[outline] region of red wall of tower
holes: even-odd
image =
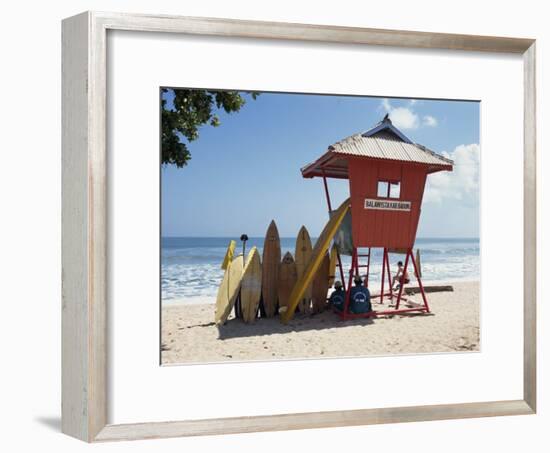
[[[373,247],[406,248],[413,247],[415,241],[427,173],[426,167],[420,164],[397,162],[388,160],[357,158],[351,157],[348,161],[348,165],[351,200],[352,230],[354,245],[358,247]],[[412,202],[410,211],[365,209],[365,199]],[[378,184],[380,180],[400,181],[400,196],[396,200],[377,196]]]

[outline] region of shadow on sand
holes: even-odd
[[[340,328],[352,326],[367,326],[376,322],[375,318],[365,318],[353,320],[343,321],[334,313],[330,311],[326,311],[322,313],[313,315],[302,315],[298,314],[290,321],[286,324],[281,323],[278,316],[271,318],[261,318],[252,323],[245,324],[241,319],[231,318],[222,326],[218,326],[219,339],[223,340],[227,339],[289,333],[313,330],[319,330]]]

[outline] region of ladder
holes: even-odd
[[[370,266],[371,248],[368,248],[368,253],[364,254],[359,254],[358,249],[354,247],[352,255],[352,259],[351,266],[349,272],[348,284],[344,306],[344,316],[348,315],[348,310],[350,302],[350,296],[354,278],[356,275],[360,275],[360,269],[366,269],[366,273],[364,281],[364,286],[368,288],[368,282],[370,270]],[[359,264],[359,258],[367,258],[367,264]]]
[[[371,248],[368,248],[368,253],[364,254],[358,253],[358,249],[354,248],[352,259],[352,267],[349,271],[353,273],[355,270],[355,275],[360,275],[360,269],[366,269],[364,281],[364,286],[368,288],[369,274],[370,274]],[[359,264],[359,258],[367,258],[367,264]]]

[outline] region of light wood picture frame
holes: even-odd
[[[536,121],[535,40],[531,39],[420,32],[219,19],[92,12],[86,12],[64,20],[62,28],[62,76],[63,86],[62,109],[62,189],[62,432],[88,442],[301,429],[509,415],[532,414],[536,413]],[[523,399],[470,403],[285,414],[261,416],[114,425],[108,424],[107,359],[107,218],[106,166],[107,30],[180,33],[184,34],[378,45],[385,46],[508,53],[523,55],[524,77],[524,263],[523,298],[524,326]]]

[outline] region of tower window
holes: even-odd
[[[398,181],[378,180],[377,196],[380,198],[385,198],[400,199],[400,182]]]
[[[386,181],[378,181],[378,187],[377,196],[381,198],[385,198],[389,197],[389,183]]]

